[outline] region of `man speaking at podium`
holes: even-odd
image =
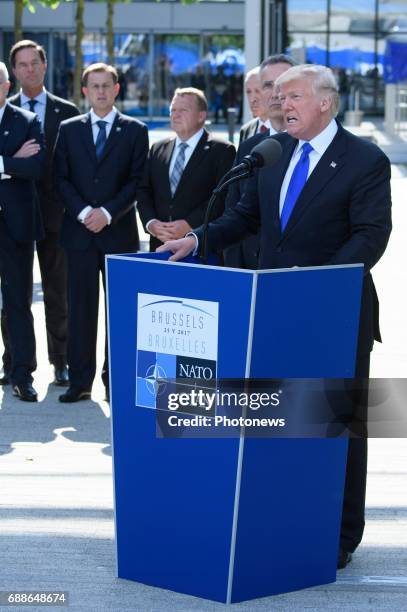
[[[367,408],[367,379],[369,375],[370,354],[375,339],[381,341],[378,320],[378,301],[370,270],[381,257],[386,247],[391,230],[390,163],[379,147],[347,132],[335,119],[339,103],[338,89],[330,68],[316,65],[300,65],[291,68],[277,79],[287,133],[274,136],[282,145],[282,155],[272,169],[262,168],[253,175],[238,205],[208,226],[208,250],[217,251],[235,243],[261,227],[261,246],[259,264],[261,269],[363,263],[365,268],[355,378],[365,382],[363,391],[353,395],[354,406]],[[367,459],[367,439],[350,439],[349,444],[338,563],[338,569],[346,566],[363,536]],[[202,246],[203,227],[182,239],[168,242],[158,251],[172,251],[171,260],[178,260]]]

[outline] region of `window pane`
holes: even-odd
[[[117,100],[118,107],[129,115],[144,116],[148,115],[149,109],[149,86],[150,82],[149,69],[149,43],[147,34],[118,34],[114,36],[115,56],[115,64],[119,74],[120,91]]]
[[[407,31],[407,0],[388,0],[390,1],[379,0],[379,29],[384,32],[387,32],[391,34],[406,33]]]
[[[204,58],[202,63],[203,71],[206,76],[206,94],[208,99],[210,115],[215,123],[227,121],[227,108],[235,108],[237,112],[237,121],[241,123],[242,115],[243,75],[245,69],[244,46],[244,37],[240,35],[210,35],[204,37]]]
[[[375,0],[345,0],[331,0],[331,11],[330,26],[331,30],[345,31],[351,33],[362,32],[374,32],[375,28]]]
[[[327,29],[327,0],[287,0],[287,14],[288,30],[314,31],[321,31]]]
[[[310,33],[304,32],[302,33],[289,33],[289,46],[286,52],[290,55],[299,63],[316,63],[325,65],[328,59],[327,52],[327,33]]]
[[[48,70],[53,69],[53,93],[58,96],[68,99],[72,99],[73,95],[73,71],[74,59],[70,52],[68,40],[68,35],[64,33],[54,33],[53,38],[53,63],[52,67],[48,66]]]
[[[155,35],[154,52],[154,87],[153,114],[157,116],[169,116],[169,104],[174,92],[176,88],[182,87],[192,86],[192,75],[196,73],[196,69],[199,63],[199,37],[196,35]]]
[[[329,64],[336,74],[339,86],[341,99],[341,112],[355,109],[355,101],[359,103],[359,109],[365,111],[383,110],[383,82],[380,76],[381,66],[376,66],[375,62],[374,41],[373,37],[332,33],[330,39]]]

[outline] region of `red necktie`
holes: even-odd
[[[269,133],[269,128],[264,124],[262,124],[260,128],[260,133],[267,133],[265,132]]]

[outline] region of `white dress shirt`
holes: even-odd
[[[106,122],[105,131],[106,129],[106,139],[108,138],[118,110],[114,107],[105,117],[100,117],[94,112],[93,107],[90,111],[90,116],[92,128],[93,139],[95,146],[97,138],[100,129],[97,122],[101,120]],[[93,208],[92,206],[88,205],[80,212],[77,218],[83,224],[85,219],[88,214]],[[104,207],[100,207],[100,209],[105,215],[109,225],[111,222],[112,218],[110,214]]]
[[[177,136],[169,168],[169,175],[170,179],[179,151],[179,145],[183,142],[189,146],[185,150],[185,154],[184,169],[189,161],[196,147],[204,132],[203,128],[202,128],[197,132],[190,138],[186,141],[183,141]]]
[[[171,179],[171,175],[174,168],[177,157],[179,152],[179,145],[183,142],[189,146],[185,150],[185,159],[183,168],[185,168],[191,157],[194,151],[204,132],[204,128],[202,128],[186,141],[182,141],[177,135],[176,139],[175,144],[169,168],[169,179]],[[149,227],[151,223],[158,219],[154,218],[148,221],[146,225],[146,231],[153,235],[151,231],[150,233]]]
[[[46,91],[44,87],[42,92],[38,95],[33,98],[31,98],[25,95],[21,89],[20,94],[20,102],[21,108],[23,108],[30,111],[30,107],[29,102],[31,99],[35,99],[37,103],[36,104],[34,110],[35,113],[38,117],[41,123],[41,126],[44,127],[45,116],[47,99],[46,96]]]
[[[105,131],[106,129],[106,138],[108,138],[117,113],[117,110],[114,106],[111,111],[104,117],[100,117],[95,113],[93,109],[90,110],[90,115],[92,126],[93,138],[95,146],[96,144],[97,137],[100,130],[99,126],[97,125],[97,121],[101,120],[106,122]]]
[[[335,137],[338,128],[335,120],[333,118],[325,129],[308,142],[314,148],[309,154],[309,168],[307,177],[307,181],[317,164]],[[302,154],[302,146],[306,141],[300,139],[292,156],[288,167],[281,187],[279,204],[280,216],[282,211],[288,188],[293,171]]]
[[[268,119],[265,121],[258,119],[256,134],[261,133],[261,127],[264,126],[270,131],[270,135],[276,133],[273,129],[271,123],[269,119]]]

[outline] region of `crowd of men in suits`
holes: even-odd
[[[207,97],[199,90],[191,87],[177,90],[171,102],[171,123],[175,136],[159,142],[149,150],[147,129],[144,124],[119,112],[114,104],[120,88],[116,68],[102,63],[93,64],[84,71],[82,79],[83,91],[91,110],[83,115],[72,103],[52,95],[44,86],[47,64],[45,50],[34,41],[24,40],[15,44],[10,51],[10,66],[21,87],[20,92],[6,100],[10,85],[6,66],[0,63],[0,134],[0,266],[2,294],[1,330],[4,344],[2,385],[12,384],[13,394],[22,400],[33,402],[37,400],[32,374],[36,367],[36,346],[31,308],[33,285],[33,255],[36,242],[44,299],[49,362],[54,366],[54,384],[68,387],[58,399],[65,404],[90,398],[96,370],[96,350],[100,276],[104,284],[104,259],[106,254],[137,251],[139,246],[135,207],[136,199],[141,218],[151,237],[151,250],[169,239],[180,237],[202,222],[210,195],[222,176],[232,166],[235,155],[234,145],[209,133],[204,127],[208,112]],[[107,351],[106,347],[102,375],[108,401],[110,396]],[[222,213],[225,202],[221,199],[213,213],[214,218]]]
[[[298,65],[287,55],[270,56],[246,76],[245,87],[253,119],[242,127],[237,155],[232,144],[216,137],[204,128],[209,108],[204,93],[194,88],[177,89],[169,107],[173,136],[149,147],[146,125],[119,112],[114,105],[120,88],[116,69],[103,63],[92,64],[83,73],[83,92],[92,110],[81,115],[74,105],[47,92],[43,85],[47,66],[44,49],[32,41],[18,41],[10,51],[10,66],[21,85],[20,93],[6,101],[9,85],[7,67],[0,62],[0,269],[3,304],[1,323],[4,345],[2,385],[11,383],[15,395],[25,401],[37,401],[31,378],[36,366],[35,336],[31,311],[33,254],[36,241],[44,295],[49,360],[55,369],[55,384],[69,387],[59,398],[64,404],[90,398],[96,367],[96,348],[100,275],[104,283],[104,255],[139,249],[134,201],[150,238],[150,248],[171,252],[173,261],[201,248],[202,224],[210,195],[224,174],[264,138],[275,138],[282,146],[282,156],[273,168],[258,169],[251,178],[235,184],[213,210],[208,235],[210,251],[224,251],[225,264],[246,269],[364,263],[365,269],[356,366],[356,379],[367,381],[369,374],[369,361],[374,339],[379,340],[378,301],[370,270],[383,254],[391,231],[390,165],[381,149],[347,132],[336,119],[340,102],[334,74],[324,66]],[[351,440],[349,446],[338,568],[346,566],[363,535],[367,456],[366,439]],[[358,383],[354,391],[354,405],[367,407],[367,385]],[[107,350],[102,375],[109,400]]]

